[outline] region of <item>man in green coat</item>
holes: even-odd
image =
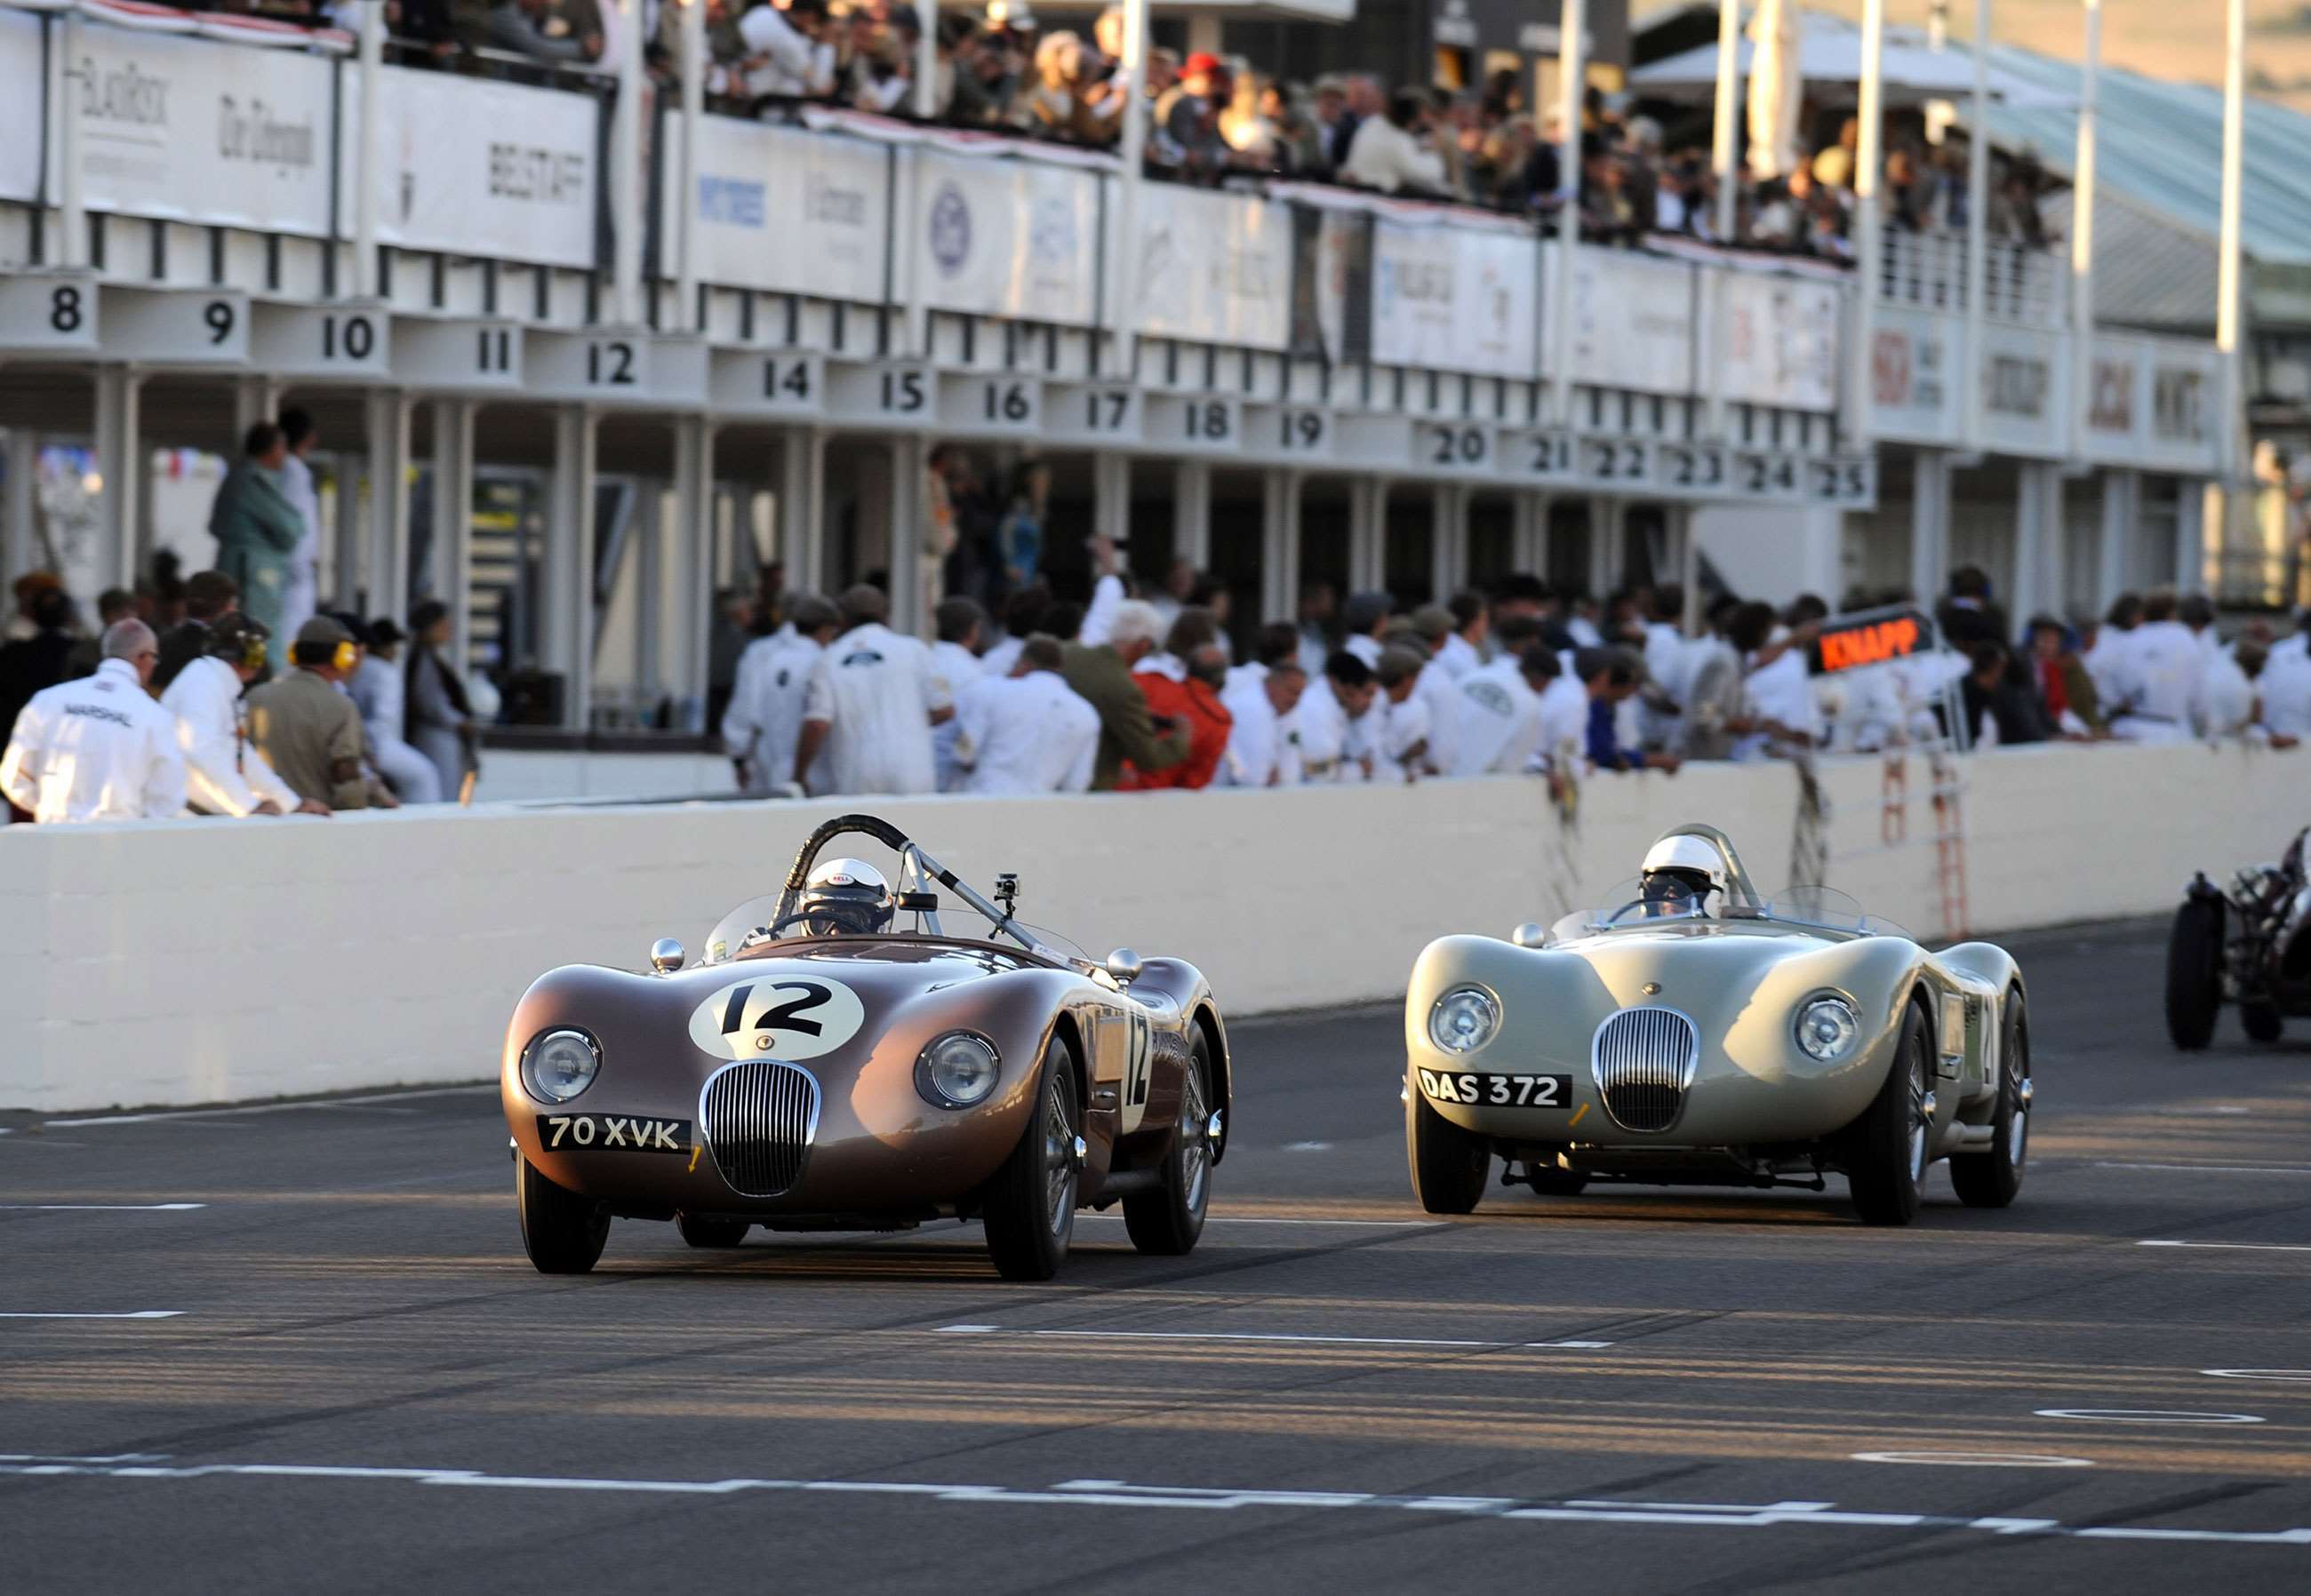
[[[246,434],[243,459],[228,473],[214,499],[209,528],[219,545],[216,567],[240,585],[240,608],[277,633],[289,576],[289,559],[305,534],[304,521],[284,492],[281,472],[288,450],[284,435],[275,423],[259,422]]]
[[[1096,791],[1114,790],[1124,761],[1147,773],[1167,769],[1187,757],[1190,741],[1189,730],[1168,717],[1152,717],[1145,693],[1133,678],[1133,665],[1155,650],[1162,622],[1151,605],[1129,599],[1117,606],[1105,644],[1070,643],[1064,649],[1062,675],[1068,686],[1097,711],[1101,723],[1091,789]]]

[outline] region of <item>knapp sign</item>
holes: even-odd
[[[1819,674],[1835,674],[1906,658],[1928,645],[1932,636],[1932,624],[1921,612],[1904,610],[1877,613],[1851,621],[1831,624],[1821,632],[1815,649],[1815,667]]]

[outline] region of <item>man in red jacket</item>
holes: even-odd
[[[1186,727],[1190,740],[1188,754],[1177,764],[1149,773],[1128,766],[1118,788],[1131,790],[1167,788],[1200,789],[1209,785],[1224,755],[1233,727],[1233,715],[1219,701],[1226,673],[1226,657],[1217,643],[1208,611],[1192,607],[1182,612],[1167,640],[1167,653],[1143,660],[1133,675],[1159,728],[1173,725]]]

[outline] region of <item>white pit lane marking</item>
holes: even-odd
[[[1438,1220],[1386,1219],[1367,1220],[1306,1217],[1269,1217],[1251,1216],[1215,1216],[1207,1217],[1206,1224],[1317,1226],[1337,1226],[1374,1228],[1422,1228],[1441,1227],[1450,1222]],[[1076,1217],[1078,1223],[1087,1219],[1122,1220],[1121,1213],[1079,1212]]]
[[[2311,1252],[2311,1244],[2224,1243],[2220,1242],[2200,1242],[2178,1240],[2143,1240],[2137,1243],[2138,1246],[2149,1247],[2221,1250],[2280,1251],[2302,1252]]]
[[[440,1096],[498,1092],[499,1086],[493,1082],[360,1095],[353,1096],[314,1099],[204,1109],[165,1110],[144,1112],[44,1121],[42,1129],[127,1125],[213,1120],[313,1110],[334,1110]]]
[[[1088,1339],[1206,1341],[1490,1349],[1594,1349],[1610,1347],[1614,1343],[1593,1340],[1571,1340],[1523,1342],[1456,1339],[1354,1336],[1274,1332],[1200,1330],[1149,1330],[1013,1328],[992,1325],[966,1324],[944,1327],[935,1333],[1003,1334],[1018,1336]]]
[[[2094,1167],[2135,1171],[2306,1176],[2311,1174],[2311,1165],[2227,1165],[2202,1164],[2133,1163],[2099,1162]]]
[[[281,1463],[175,1464],[144,1458],[0,1454],[0,1476],[83,1477],[145,1484],[201,1478],[420,1485],[432,1487],[719,1496],[754,1492],[862,1494],[920,1498],[956,1504],[1226,1512],[1261,1508],[1434,1514],[1442,1512],[1522,1522],[1571,1522],[1717,1531],[1765,1531],[1798,1527],[1859,1531],[1936,1530],[2003,1536],[2311,1548],[2311,1526],[2268,1530],[2203,1529],[2108,1523],[2072,1526],[2053,1519],[1847,1511],[1819,1502],[1791,1501],[1753,1504],[1582,1499],[1548,1500],[1148,1485],[1106,1479],[1071,1479],[1046,1487],[973,1484],[728,1478],[710,1480],[607,1477],[492,1474],[474,1470]],[[2025,1454],[1888,1454],[1862,1456],[1945,1461],[1970,1455],[2014,1466]],[[2085,1460],[2030,1458],[2026,1467],[2087,1467]]]
[[[2267,1421],[2258,1415],[2179,1410],[2088,1409],[2034,1409],[2036,1417],[2069,1420],[2121,1423],[2215,1426],[2259,1425]]]
[[[2220,1378],[2311,1384],[2311,1369],[2219,1369],[2211,1368],[2200,1371],[2203,1375]]]
[[[1332,1143],[1321,1140],[1304,1140],[1285,1144],[1282,1150],[1289,1152],[1312,1152],[1330,1150]]]
[[[2092,1461],[2050,1454],[2011,1453],[1985,1452],[1873,1452],[1851,1454],[1853,1461],[1871,1463],[1928,1466],[2092,1469]]]
[[[176,1212],[198,1210],[206,1208],[207,1204],[192,1202],[174,1202],[153,1204],[0,1204],[0,1211],[35,1211]]]
[[[184,1310],[145,1310],[142,1311],[101,1313],[96,1312],[74,1313],[57,1312],[0,1312],[0,1319],[55,1320],[159,1320],[183,1316]]]

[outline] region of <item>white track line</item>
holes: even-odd
[[[2311,1244],[2259,1243],[2246,1243],[2174,1240],[2142,1240],[2135,1244],[2146,1247],[2305,1252],[2311,1252]]]
[[[2311,1165],[2219,1165],[2202,1164],[2136,1163],[2099,1162],[2094,1167],[2136,1171],[2237,1173],[2303,1176],[2311,1175]]]
[[[143,1311],[108,1313],[13,1312],[0,1312],[0,1319],[53,1320],[159,1320],[182,1316],[184,1310],[146,1310]]]
[[[206,1478],[274,1479],[572,1492],[727,1496],[745,1493],[831,1493],[913,1497],[958,1504],[1226,1512],[1266,1508],[1294,1512],[1329,1510],[1461,1515],[1522,1522],[1570,1522],[1730,1531],[1810,1528],[1866,1531],[1957,1531],[2004,1536],[2311,1548],[2311,1526],[2257,1531],[2116,1524],[2068,1525],[2055,1520],[1836,1510],[1833,1504],[1799,1500],[1752,1504],[1580,1499],[1558,1500],[1137,1485],[1113,1479],[1071,1479],[1046,1487],[885,1481],[728,1478],[712,1480],[493,1474],[473,1470],[250,1463],[171,1465],[157,1460],[0,1454],[0,1476],[83,1477],[149,1483]]]
[[[1269,1217],[1247,1216],[1208,1216],[1207,1225],[1216,1224],[1382,1228],[1423,1228],[1442,1226],[1449,1222],[1404,1219],[1395,1220],[1364,1220],[1304,1217]],[[1077,1222],[1086,1219],[1121,1220],[1121,1213],[1078,1213]]]
[[[1051,1329],[1014,1329],[993,1325],[955,1324],[933,1332],[942,1334],[996,1334],[1072,1339],[1285,1343],[1494,1349],[1538,1347],[1592,1349],[1610,1347],[1610,1342],[1590,1340],[1516,1342],[1478,1339],[1348,1336],[1271,1332],[1145,1330]]]
[[[0,1210],[12,1211],[128,1211],[174,1212],[203,1209],[209,1205],[194,1202],[172,1202],[154,1204],[0,1204]]]
[[[497,1091],[494,1082],[370,1094],[361,1095],[204,1109],[161,1110],[147,1112],[48,1120],[42,1128],[69,1128],[149,1123],[267,1114],[310,1110],[328,1110],[449,1095]]]

